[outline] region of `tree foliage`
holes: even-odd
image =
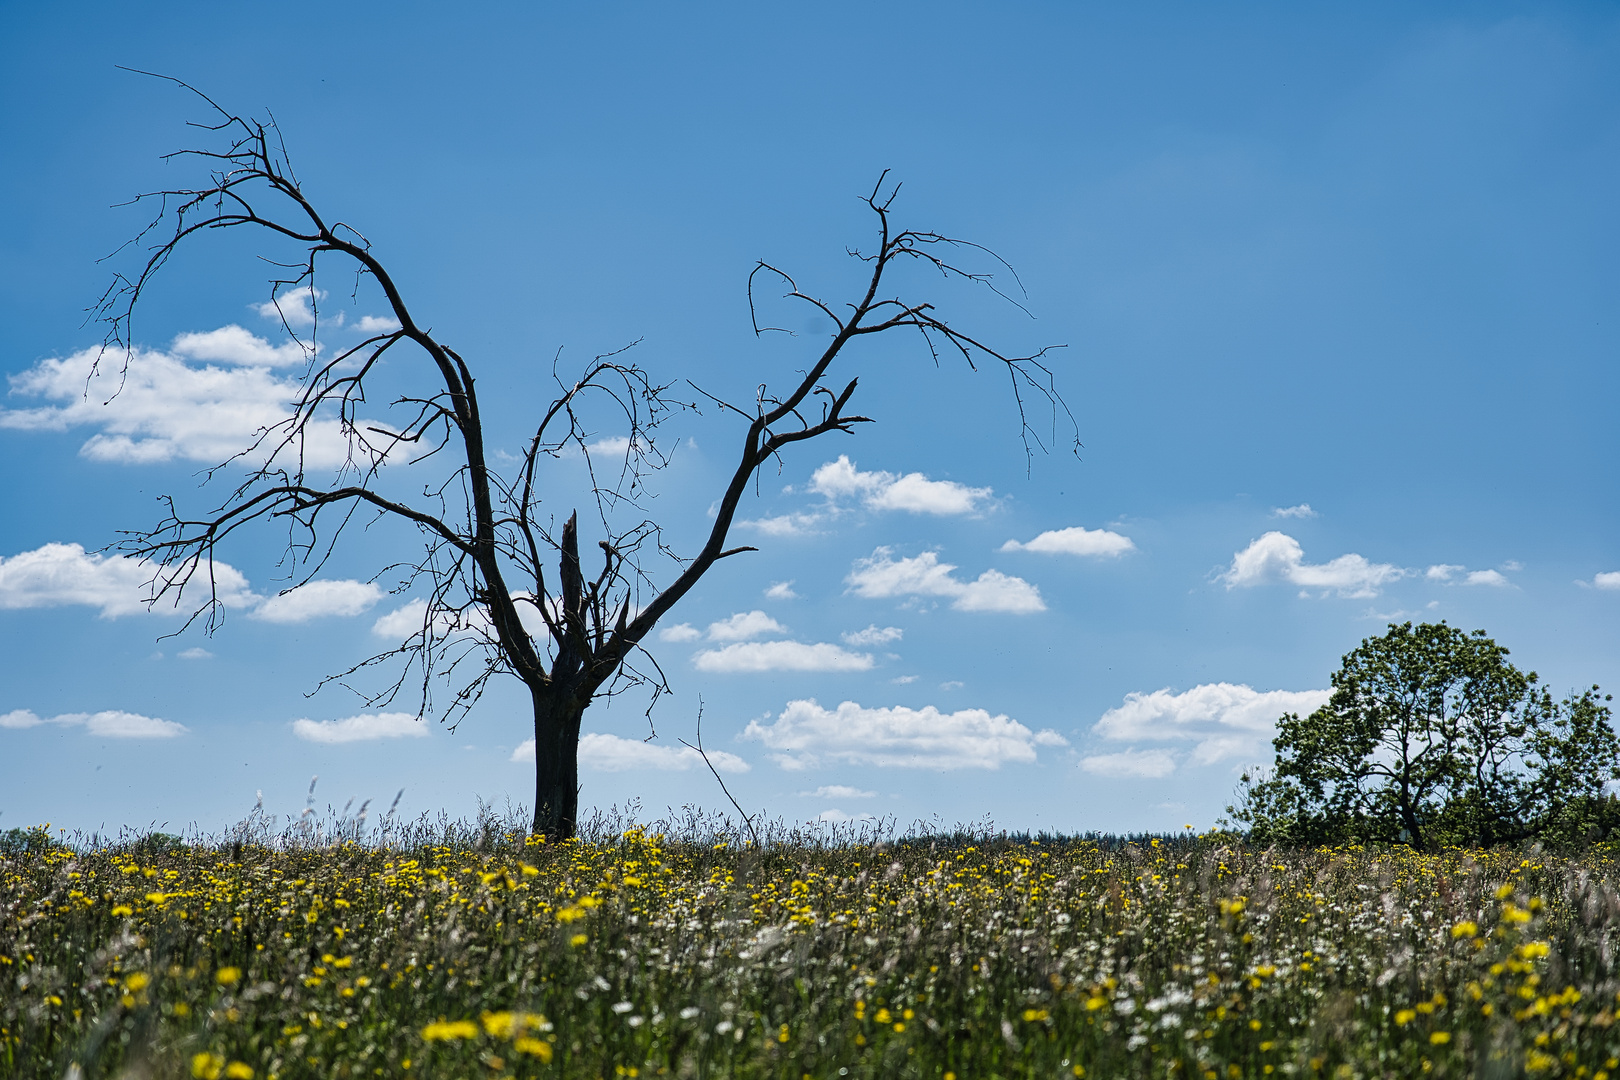
[[[1244,775],[1231,813],[1257,840],[1309,844],[1354,840],[1404,842],[1423,850],[1448,844],[1488,845],[1536,840],[1568,844],[1608,834],[1620,826],[1620,803],[1603,791],[1606,781],[1620,779],[1620,741],[1611,724],[1610,698],[1595,686],[1557,701],[1534,672],[1522,672],[1508,660],[1509,652],[1480,630],[1468,634],[1444,623],[1413,625],[1408,621],[1366,641],[1342,659],[1328,703],[1306,717],[1290,713],[1279,720],[1275,762],[1267,776]]]

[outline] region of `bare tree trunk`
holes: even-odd
[[[532,831],[554,841],[573,837],[576,828],[579,792],[577,749],[585,704],[572,693],[559,694],[554,686],[531,688],[533,705],[536,764],[536,794]]]

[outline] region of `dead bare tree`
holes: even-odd
[[[232,114],[199,93],[215,120],[197,126],[219,144],[169,155],[205,163],[209,177],[203,186],[147,193],[134,200],[158,212],[132,243],[145,251],[137,273],[116,276],[97,309],[108,326],[105,357],[133,357],[133,317],[156,272],[191,238],[218,229],[254,229],[297,252],[272,284],[272,297],[317,304],[316,275],[332,262],[379,287],[392,315],[390,326],[329,357],[283,320],[308,357],[299,393],[283,423],[264,429],[233,463],[246,473],[216,508],[186,517],[172,499],[156,528],[126,535],[118,549],[158,564],[154,599],[173,598],[192,581],[211,586],[214,554],[239,528],[276,521],[289,529],[287,552],[297,584],[310,581],[348,529],[381,518],[413,525],[424,541],[419,556],[378,571],[399,573],[399,592],[419,585],[427,594],[420,624],[406,641],[324,681],[341,680],[383,663],[395,665],[382,691],[359,691],[370,706],[388,703],[406,686],[421,684],[421,715],[432,711],[431,685],[445,680],[455,693],[444,718],[458,723],[497,673],[517,676],[531,696],[536,760],[534,831],[557,839],[574,834],[579,791],[577,756],[583,713],[594,700],[640,684],[656,696],[668,683],[642,644],[661,618],[718,562],[754,548],[727,544],[740,501],[759,470],[793,445],[872,421],[849,411],[858,379],[830,381],[835,364],[858,339],[897,330],[917,331],[934,357],[951,351],[969,364],[994,360],[1010,380],[1026,449],[1044,444],[1024,410],[1032,392],[1058,421],[1071,423],[1043,355],[1007,355],[947,325],[931,307],[884,294],[893,269],[906,263],[993,289],[989,276],[963,270],[950,260],[954,252],[990,253],[940,234],[895,229],[890,216],[897,187],[881,177],[866,201],[878,229],[876,249],[849,253],[867,263],[864,291],[841,309],[802,291],[784,271],[760,262],[748,279],[751,310],[757,282],[785,282],[785,297],[808,304],[832,321],[833,337],[784,394],[762,385],[746,407],[697,392],[740,420],[742,446],[701,551],[681,558],[664,545],[658,524],[646,516],[624,529],[610,523],[641,514],[645,475],[664,466],[658,426],[685,403],[621,352],[596,358],[572,383],[561,380],[515,467],[504,472],[491,465],[472,367],[424,325],[362,233],[319,212],[299,185],[276,124]],[[541,460],[578,451],[591,463],[582,408],[593,394],[616,411],[629,430],[626,454],[616,476],[592,475],[602,563],[593,577],[582,564],[577,511],[558,528],[542,512]],[[420,386],[392,400],[387,424],[362,418],[383,359],[414,350],[403,371]],[[305,466],[310,439],[330,436],[334,420],[347,448],[347,461],[330,475]],[[384,476],[385,466],[425,468],[442,454],[449,472],[406,498]],[[673,579],[660,586],[644,554],[668,555]],[[220,610],[212,599],[193,614],[212,628]]]

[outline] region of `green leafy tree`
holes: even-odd
[[[1274,765],[1267,776],[1244,775],[1230,814],[1259,840],[1311,844],[1357,839],[1408,843],[1422,850],[1446,844],[1486,845],[1534,840],[1568,843],[1606,835],[1620,826],[1620,803],[1603,792],[1606,781],[1620,779],[1620,741],[1611,724],[1611,711],[1597,686],[1557,701],[1533,672],[1523,673],[1508,660],[1509,652],[1480,630],[1469,634],[1442,623],[1413,626],[1409,621],[1363,643],[1342,659],[1329,702],[1306,717],[1290,713],[1279,720]]]

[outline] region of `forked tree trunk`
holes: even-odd
[[[554,687],[531,688],[534,718],[536,789],[532,831],[554,841],[572,838],[576,831],[579,790],[577,753],[584,706],[573,693],[559,694]]]

